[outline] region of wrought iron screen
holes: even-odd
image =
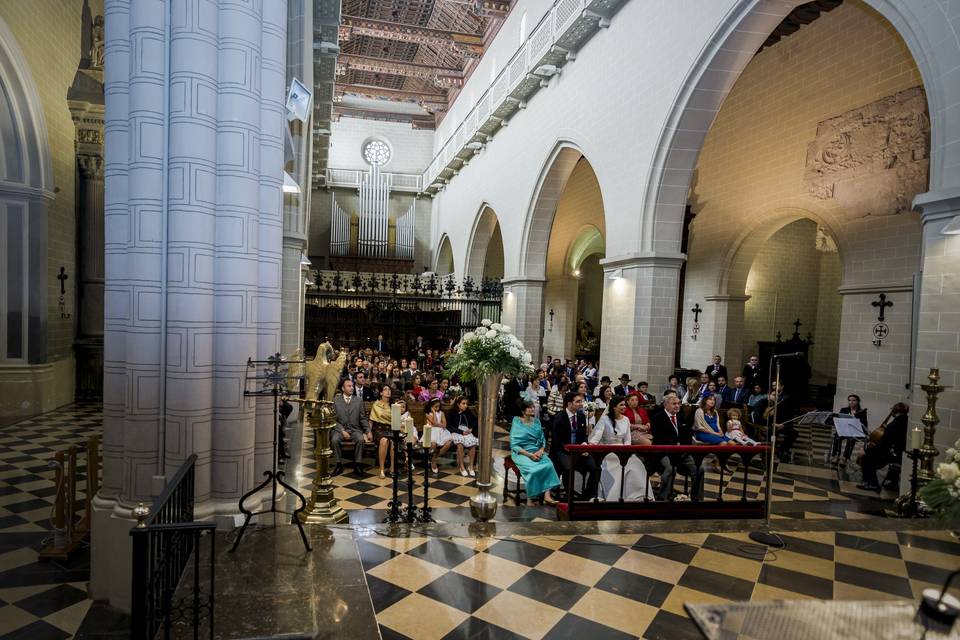
[[[308,287],[305,306],[304,345],[307,354],[314,353],[318,345],[326,339],[337,347],[362,348],[371,346],[380,333],[396,355],[401,355],[421,335],[429,346],[445,348],[450,340],[458,340],[463,332],[474,329],[484,317],[498,323],[501,319],[503,287],[499,280],[485,279],[478,282],[469,277],[459,280],[451,276],[361,273],[346,274],[336,273],[318,273],[312,286]]]

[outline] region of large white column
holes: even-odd
[[[106,0],[105,338],[103,489],[95,501],[91,592],[121,608],[129,607],[129,509],[139,501],[149,503],[188,455],[197,454],[196,511],[199,517],[237,513],[237,499],[257,482],[270,463],[273,415],[268,406],[244,398],[247,357],[263,358],[279,350],[282,148],[286,2],[254,3],[236,0]]]
[[[926,383],[930,367],[940,368],[940,383],[948,388],[940,395],[937,412],[940,419],[936,441],[941,453],[960,437],[960,235],[947,235],[942,233],[944,227],[960,214],[960,188],[954,187],[938,192],[930,192],[918,195],[914,201],[914,207],[922,212],[923,236],[923,261],[919,315],[919,327],[917,335],[911,414],[911,423],[917,423],[927,406],[926,395],[919,386]]]
[[[543,305],[545,278],[505,277],[503,281],[504,291],[502,322],[510,326],[532,356],[535,362],[539,362],[542,355],[544,304]]]
[[[711,354],[701,362],[691,363],[696,367],[702,367],[711,361],[712,355],[720,354],[727,367],[732,379],[740,369],[742,364],[744,320],[745,303],[751,296],[745,295],[716,294],[705,296],[707,309],[706,317],[711,318],[710,326],[705,328],[697,340],[709,340],[711,345]],[[690,325],[692,330],[692,314],[685,310],[690,317]]]
[[[677,304],[676,295],[683,256],[632,256],[608,258],[601,261],[604,271],[604,283],[602,333],[600,349],[601,373],[616,379],[621,373],[627,373],[635,380],[648,380],[653,389],[665,382],[674,369],[675,333],[677,318]]]

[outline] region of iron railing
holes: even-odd
[[[426,338],[429,346],[443,348],[452,340],[458,340],[465,331],[475,329],[483,318],[499,323],[502,310],[503,285],[499,280],[466,278],[459,280],[452,276],[362,273],[320,272],[306,292],[304,344],[307,353],[311,355],[322,341],[328,340],[338,347],[361,348],[369,346],[379,333],[399,354],[419,336]]]
[[[174,626],[192,628],[193,638],[199,639],[202,625],[206,623],[210,638],[214,638],[214,598],[215,522],[194,522],[194,495],[196,454],[185,461],[154,502],[147,517],[140,520],[130,532],[132,539],[132,581],[131,638],[138,640],[153,640],[161,631],[164,639],[170,639]],[[210,540],[209,583],[205,591],[201,589],[200,542],[204,535]],[[178,589],[192,557],[192,586],[183,585],[185,596],[178,596]]]

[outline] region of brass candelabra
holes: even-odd
[[[940,421],[935,409],[939,394],[943,392],[945,387],[939,383],[940,377],[938,368],[931,368],[928,377],[929,383],[921,386],[927,395],[927,408],[920,421],[924,424],[924,439],[923,444],[919,451],[920,455],[920,467],[918,471],[918,486],[922,487],[935,478],[935,462],[939,452],[934,443],[936,428]]]

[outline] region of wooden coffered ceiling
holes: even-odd
[[[334,115],[407,122],[418,128],[435,128],[511,8],[511,0],[343,0],[335,81]]]

